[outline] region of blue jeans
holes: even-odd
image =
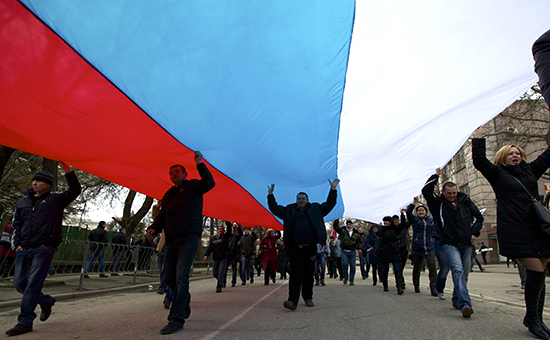
[[[119,271],[120,263],[121,258],[123,253],[121,252],[123,251],[119,251],[114,254],[113,271],[113,272],[117,273]]]
[[[102,249],[97,248],[95,249],[90,249],[89,257],[88,261],[86,265],[85,273],[89,273],[91,269],[93,261],[94,261],[97,256],[99,259],[99,271],[100,273],[104,273],[104,250]]]
[[[452,301],[453,304],[458,304],[460,311],[466,306],[472,306],[469,294],[467,287],[467,283],[471,260],[471,255],[472,247],[469,245],[460,246],[442,245],[445,252],[452,275],[454,285]]]
[[[242,255],[241,258],[241,279],[244,284],[248,278],[250,278],[254,276],[254,255]]]
[[[53,298],[48,295],[44,295],[41,291],[55,252],[57,247],[45,246],[39,246],[39,247],[20,250],[16,252],[15,267],[15,271],[13,285],[23,296],[21,300],[21,311],[18,317],[18,324],[31,327],[36,316],[34,311],[38,303],[43,308],[50,308],[53,304]]]
[[[160,275],[160,282],[159,289],[163,288],[167,288],[167,286],[164,281],[163,278],[164,259],[164,252],[157,254],[157,263]]]
[[[346,250],[342,249],[341,254],[343,274],[344,279],[348,279],[348,264],[349,266],[349,281],[350,283],[354,283],[354,279],[356,270],[356,250]]]
[[[182,327],[185,322],[185,314],[190,313],[190,303],[189,282],[190,272],[199,243],[199,234],[190,233],[181,235],[167,241],[165,248],[164,269],[163,279],[166,284],[173,292],[173,299],[168,317],[168,321]]]
[[[228,259],[226,258],[224,259],[218,260],[214,260],[213,263],[213,275],[217,280],[217,284],[216,288],[217,290],[221,290],[225,283],[228,265]]]
[[[326,262],[325,264],[326,257],[324,252],[319,253],[319,251],[316,255],[315,259],[314,268],[315,281],[318,283],[320,282],[324,283],[325,279],[325,272],[326,266],[325,268]],[[319,266],[321,266],[321,268],[319,271]]]
[[[367,278],[369,274],[370,265],[369,260],[369,255],[365,250],[363,253],[359,255],[360,265],[361,274],[363,279]]]
[[[441,245],[439,240],[434,240],[434,244],[435,254],[440,268],[436,280],[436,289],[438,293],[444,293],[446,282],[447,276],[450,268],[448,262],[445,252],[442,245]]]

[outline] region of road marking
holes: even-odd
[[[210,340],[219,335],[222,331],[226,329],[241,319],[251,310],[261,302],[267,298],[286,284],[288,281],[280,285],[269,293],[267,294],[245,310],[223,325],[217,330],[211,333],[202,339],[203,340]]]

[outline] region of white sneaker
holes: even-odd
[[[445,296],[444,293],[439,293],[438,291],[437,295],[440,300],[445,300]]]

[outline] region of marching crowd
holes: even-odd
[[[227,224],[227,231],[222,225],[209,245],[206,256],[212,254],[217,282],[216,292],[221,292],[226,283],[227,268],[230,263],[233,269],[232,285],[236,285],[239,259],[241,284],[253,283],[255,261],[261,257],[265,285],[276,281],[275,273],[282,269],[281,278],[289,271],[289,294],[282,307],[296,311],[300,295],[308,308],[314,307],[313,285],[325,285],[325,262],[329,262],[329,277],[340,277],[344,284],[354,285],[357,254],[361,263],[369,263],[373,270],[373,285],[379,279],[385,291],[389,291],[388,284],[389,268],[392,264],[398,295],[402,294],[405,287],[402,272],[404,255],[403,232],[412,227],[411,255],[413,262],[413,283],[415,292],[419,292],[419,273],[424,260],[428,268],[431,294],[443,299],[447,273],[451,271],[453,283],[452,305],[467,319],[474,313],[467,286],[472,257],[472,244],[480,234],[484,217],[467,194],[458,192],[455,183],[442,183],[440,196],[435,190],[441,171],[437,169],[421,190],[427,205],[419,204],[418,197],[398,216],[385,216],[381,225],[373,225],[367,234],[354,228],[350,220],[342,227],[336,220],[332,227],[338,238],[332,238],[328,244],[324,219],[336,205],[339,180],[329,181],[330,187],[326,201],[322,203],[310,202],[306,192],[298,192],[295,204],[279,205],[274,196],[275,185],[268,186],[267,202],[270,211],[283,221],[284,234],[269,230],[259,244],[256,235],[248,229]],[[472,155],[474,166],[490,183],[496,195],[499,251],[501,255],[517,259],[526,270],[525,297],[526,312],[523,323],[534,336],[541,339],[550,339],[550,330],[543,321],[545,294],[545,271],[550,252],[550,215],[541,205],[538,211],[538,179],[550,168],[550,148],[528,164],[526,153],[517,145],[506,145],[497,152],[492,162],[487,159],[483,132],[479,127],[472,142]],[[47,321],[57,300],[41,291],[54,254],[61,241],[61,224],[64,209],[81,193],[81,186],[71,167],[63,163],[69,188],[63,192],[50,192],[53,175],[46,171],[38,171],[33,177],[32,186],[17,204],[13,220],[14,231],[12,248],[16,250],[14,279],[13,284],[22,295],[21,308],[17,324],[5,333],[10,336],[31,332],[37,304],[41,307],[40,321]],[[147,230],[147,239],[151,241],[159,236],[158,244],[163,252],[162,278],[171,293],[167,325],[160,330],[161,335],[179,332],[191,314],[189,286],[189,275],[202,233],[203,196],[216,185],[199,151],[195,151],[194,158],[200,179],[187,179],[186,168],[178,164],[170,167],[168,173],[174,186],[168,189],[163,197],[154,222]],[[533,45],[533,53],[541,90],[548,104],[550,100],[550,31],[546,31]],[[360,272],[364,278],[369,274],[367,268]],[[281,264],[279,259],[287,257],[289,261]],[[436,274],[436,257],[440,268]]]

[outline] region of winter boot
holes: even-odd
[[[536,338],[543,339],[549,339],[550,337],[543,329],[539,318],[538,307],[541,290],[545,280],[545,273],[528,270],[526,270],[527,276],[525,291],[526,314],[524,318],[523,323]]]
[[[543,283],[541,290],[540,297],[539,295],[538,311],[537,309],[539,321],[541,322],[542,329],[550,336],[550,329],[544,324],[543,317],[545,298],[546,298],[545,293],[545,284]]]

